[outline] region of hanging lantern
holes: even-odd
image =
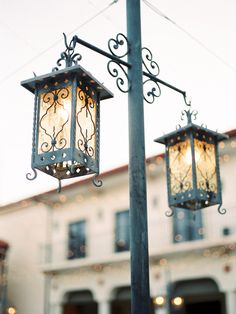
[[[193,111],[185,110],[188,122],[185,127],[180,127],[175,131],[156,139],[155,141],[166,145],[166,170],[167,176],[168,198],[169,207],[173,210],[175,207],[191,210],[197,210],[214,205],[219,204],[218,211],[224,214],[225,210],[220,210],[222,204],[220,175],[219,168],[218,142],[227,138],[227,136],[210,130],[205,127],[196,125],[192,121]]]
[[[61,54],[62,58],[58,60],[58,66],[63,59],[66,63],[66,67],[61,70],[54,68],[52,72],[42,76],[37,76],[31,79],[21,82],[21,85],[31,92],[35,94],[33,133],[32,164],[32,168],[34,172],[34,178],[28,173],[27,178],[31,180],[35,178],[37,169],[60,180],[94,173],[99,174],[99,145],[100,101],[106,99],[113,97],[112,93],[100,83],[89,73],[79,65],[77,63],[78,54],[74,54],[73,42],[68,46],[65,39],[67,50]]]

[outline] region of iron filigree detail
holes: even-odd
[[[115,56],[119,58],[122,58],[128,55],[129,51],[130,51],[127,37],[123,34],[122,33],[118,33],[116,36],[116,38],[114,40],[113,38],[108,41],[108,46],[109,50],[113,56]]]
[[[161,93],[161,89],[158,83],[154,78],[158,76],[160,72],[160,69],[156,61],[153,60],[153,56],[151,52],[148,48],[144,47],[143,49],[142,47],[142,63],[144,67],[147,71],[153,78],[149,78],[143,82],[144,95],[143,96],[145,101],[151,104],[155,101],[155,98],[160,97]]]
[[[70,97],[71,91],[67,88],[62,88],[42,94],[41,99],[44,105],[45,110],[40,118],[39,123],[39,132],[44,134],[43,139],[47,138],[49,140],[39,141],[40,147],[39,145],[38,149],[41,153],[45,153],[51,151],[60,150],[66,147],[68,140],[66,137],[66,126],[69,121],[69,109],[65,107],[65,100]],[[61,119],[57,121],[57,116]]]
[[[130,82],[126,71],[119,61],[119,60],[112,59],[108,62],[107,67],[107,69],[109,73],[112,77],[116,78],[116,84],[120,91],[124,93],[127,93],[130,89]],[[115,39],[110,39],[108,42],[108,46],[109,50],[114,57],[121,59],[127,56],[129,52],[129,44],[127,39],[126,36],[121,33],[118,33]]]
[[[130,89],[130,82],[127,74],[122,65],[117,62],[113,60],[110,60],[107,65],[107,68],[109,73],[112,77],[116,78],[116,84],[120,91],[124,93],[127,93]]]
[[[194,110],[191,110],[191,104],[192,103],[188,104],[189,108],[188,110],[183,110],[181,113],[181,120],[183,121],[186,116],[187,118],[187,123],[192,123],[192,116],[195,121],[197,119],[198,111]]]
[[[144,95],[143,93],[144,100],[150,104],[151,104],[156,100],[154,99],[161,96],[161,90],[159,84],[151,79],[148,79],[143,82],[143,89]]]
[[[95,117],[96,107],[96,101],[81,89],[78,89],[77,93],[78,97],[77,100],[80,104],[79,109],[76,115],[76,121],[78,128],[78,134],[77,145],[78,149],[88,156],[94,158],[95,156],[95,145],[94,145],[96,133],[96,126],[95,122],[96,116]],[[81,124],[81,120],[86,120],[86,124],[84,125]]]
[[[62,51],[60,58],[57,61],[57,63],[58,67],[55,67],[51,70],[53,71],[57,71],[62,64],[61,65],[61,61],[64,61],[65,63],[65,67],[70,67],[73,65],[77,65],[78,63],[82,58],[81,54],[77,53],[74,53],[75,48],[76,44],[76,37],[74,36],[70,42],[69,44],[68,44],[66,35],[63,32],[65,47],[66,45],[66,49],[63,53]]]
[[[142,47],[142,62],[145,68],[148,72],[150,74],[154,76],[158,76],[160,72],[160,69],[157,63],[153,60],[153,56],[151,52],[148,48],[144,47],[143,49]]]

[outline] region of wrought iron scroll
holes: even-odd
[[[121,92],[126,93],[130,90],[131,85],[126,71],[119,61],[114,60],[116,59],[112,59],[107,63],[107,68],[109,73],[112,77],[116,78],[116,82],[117,86]],[[112,55],[120,59],[121,59],[127,56],[129,52],[129,44],[127,39],[126,36],[119,32],[114,40],[113,38],[108,41],[108,48]]]
[[[31,168],[33,172],[34,173],[30,173],[30,172],[26,174],[26,178],[31,181],[35,179],[36,179],[37,175],[37,172],[35,168],[31,167]]]
[[[73,65],[77,65],[78,63],[82,58],[81,54],[77,53],[74,53],[75,48],[76,44],[76,37],[74,36],[70,42],[69,44],[68,44],[66,35],[63,32],[65,47],[66,45],[66,49],[63,53],[62,51],[60,58],[57,61],[57,63],[58,67],[55,67],[51,70],[54,71],[55,71],[59,70],[58,66],[59,67],[62,66],[61,61],[64,61],[65,63],[65,67],[70,67]]]
[[[224,208],[222,208],[222,203],[220,203],[217,210],[218,210],[219,213],[223,215],[224,214],[228,211]]]
[[[166,217],[172,217],[174,214],[174,207],[170,207],[165,213]]]
[[[69,97],[70,91],[66,88],[62,88],[57,90],[48,92],[43,95],[42,100],[48,106],[45,112],[40,119],[39,123],[40,129],[48,139],[43,141],[40,146],[40,149],[43,153],[56,150],[60,150],[64,148],[67,144],[67,139],[60,136],[63,135],[64,129],[69,120],[69,113],[66,109],[62,101]],[[59,125],[54,125],[52,130],[46,129],[44,126],[44,119],[47,123],[47,119],[50,119],[50,111],[53,111],[56,115],[57,110],[61,110],[65,113],[64,118],[62,114],[62,120],[65,120]]]
[[[144,67],[147,71],[153,78],[149,78],[147,79],[143,82],[144,96],[143,96],[145,101],[151,104],[155,101],[155,98],[160,97],[161,93],[161,91],[160,87],[158,83],[154,78],[158,76],[160,72],[159,66],[158,65],[153,59],[152,53],[151,52],[148,48],[144,47],[143,49],[142,47],[142,63]]]
[[[93,177],[92,181],[95,187],[101,187],[103,184],[102,180],[98,179],[98,174],[97,174]]]

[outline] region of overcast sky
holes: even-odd
[[[72,35],[76,34],[81,38],[107,51],[107,41],[120,32],[126,34],[126,23],[125,0],[120,0],[107,8],[113,0],[39,0],[1,0],[0,23],[1,48],[0,52],[1,68],[0,75],[1,105],[0,126],[1,130],[0,195],[0,204],[9,203],[56,187],[58,181],[40,172],[36,181],[28,182],[24,175],[30,171],[34,95],[20,86],[20,81],[33,77],[33,71],[38,75],[49,73],[64,49],[62,32]],[[174,0],[147,0],[174,22],[171,22],[159,15],[142,2],[142,45],[150,49],[160,68],[160,78],[186,91],[192,100],[192,107],[199,111],[197,123],[206,124],[210,128],[222,132],[236,128],[235,118],[236,114],[235,97],[236,69],[236,45],[235,41],[236,17],[236,2],[232,0]],[[80,64],[114,93],[114,99],[103,101],[101,105],[101,172],[128,163],[128,153],[127,95],[119,92],[113,79],[106,70],[107,59],[78,45],[77,50],[83,57]],[[181,95],[162,86],[162,96],[153,104],[145,104],[145,121],[146,153],[147,157],[163,151],[163,147],[153,142],[154,138],[173,130],[180,121],[180,114],[185,105]],[[104,9],[103,14],[97,14]]]

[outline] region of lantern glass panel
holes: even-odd
[[[177,193],[181,193],[186,192],[193,189],[192,176],[192,160],[190,140],[188,139],[178,143],[169,147],[169,160],[170,180],[171,194],[176,195]]]
[[[95,99],[95,93],[90,91],[88,94],[88,88],[84,90],[77,86],[77,92],[76,115],[76,147],[85,154],[94,159],[96,158],[96,120],[97,102]]]
[[[67,86],[40,94],[40,101],[39,124],[38,151],[38,155],[39,154],[56,151],[70,147],[70,124],[71,108],[72,90],[71,86]]]
[[[198,140],[199,139],[194,139],[195,155],[196,168],[197,184],[197,188],[204,191],[217,193],[218,188],[217,185],[216,163],[215,152],[215,145],[207,142]]]

